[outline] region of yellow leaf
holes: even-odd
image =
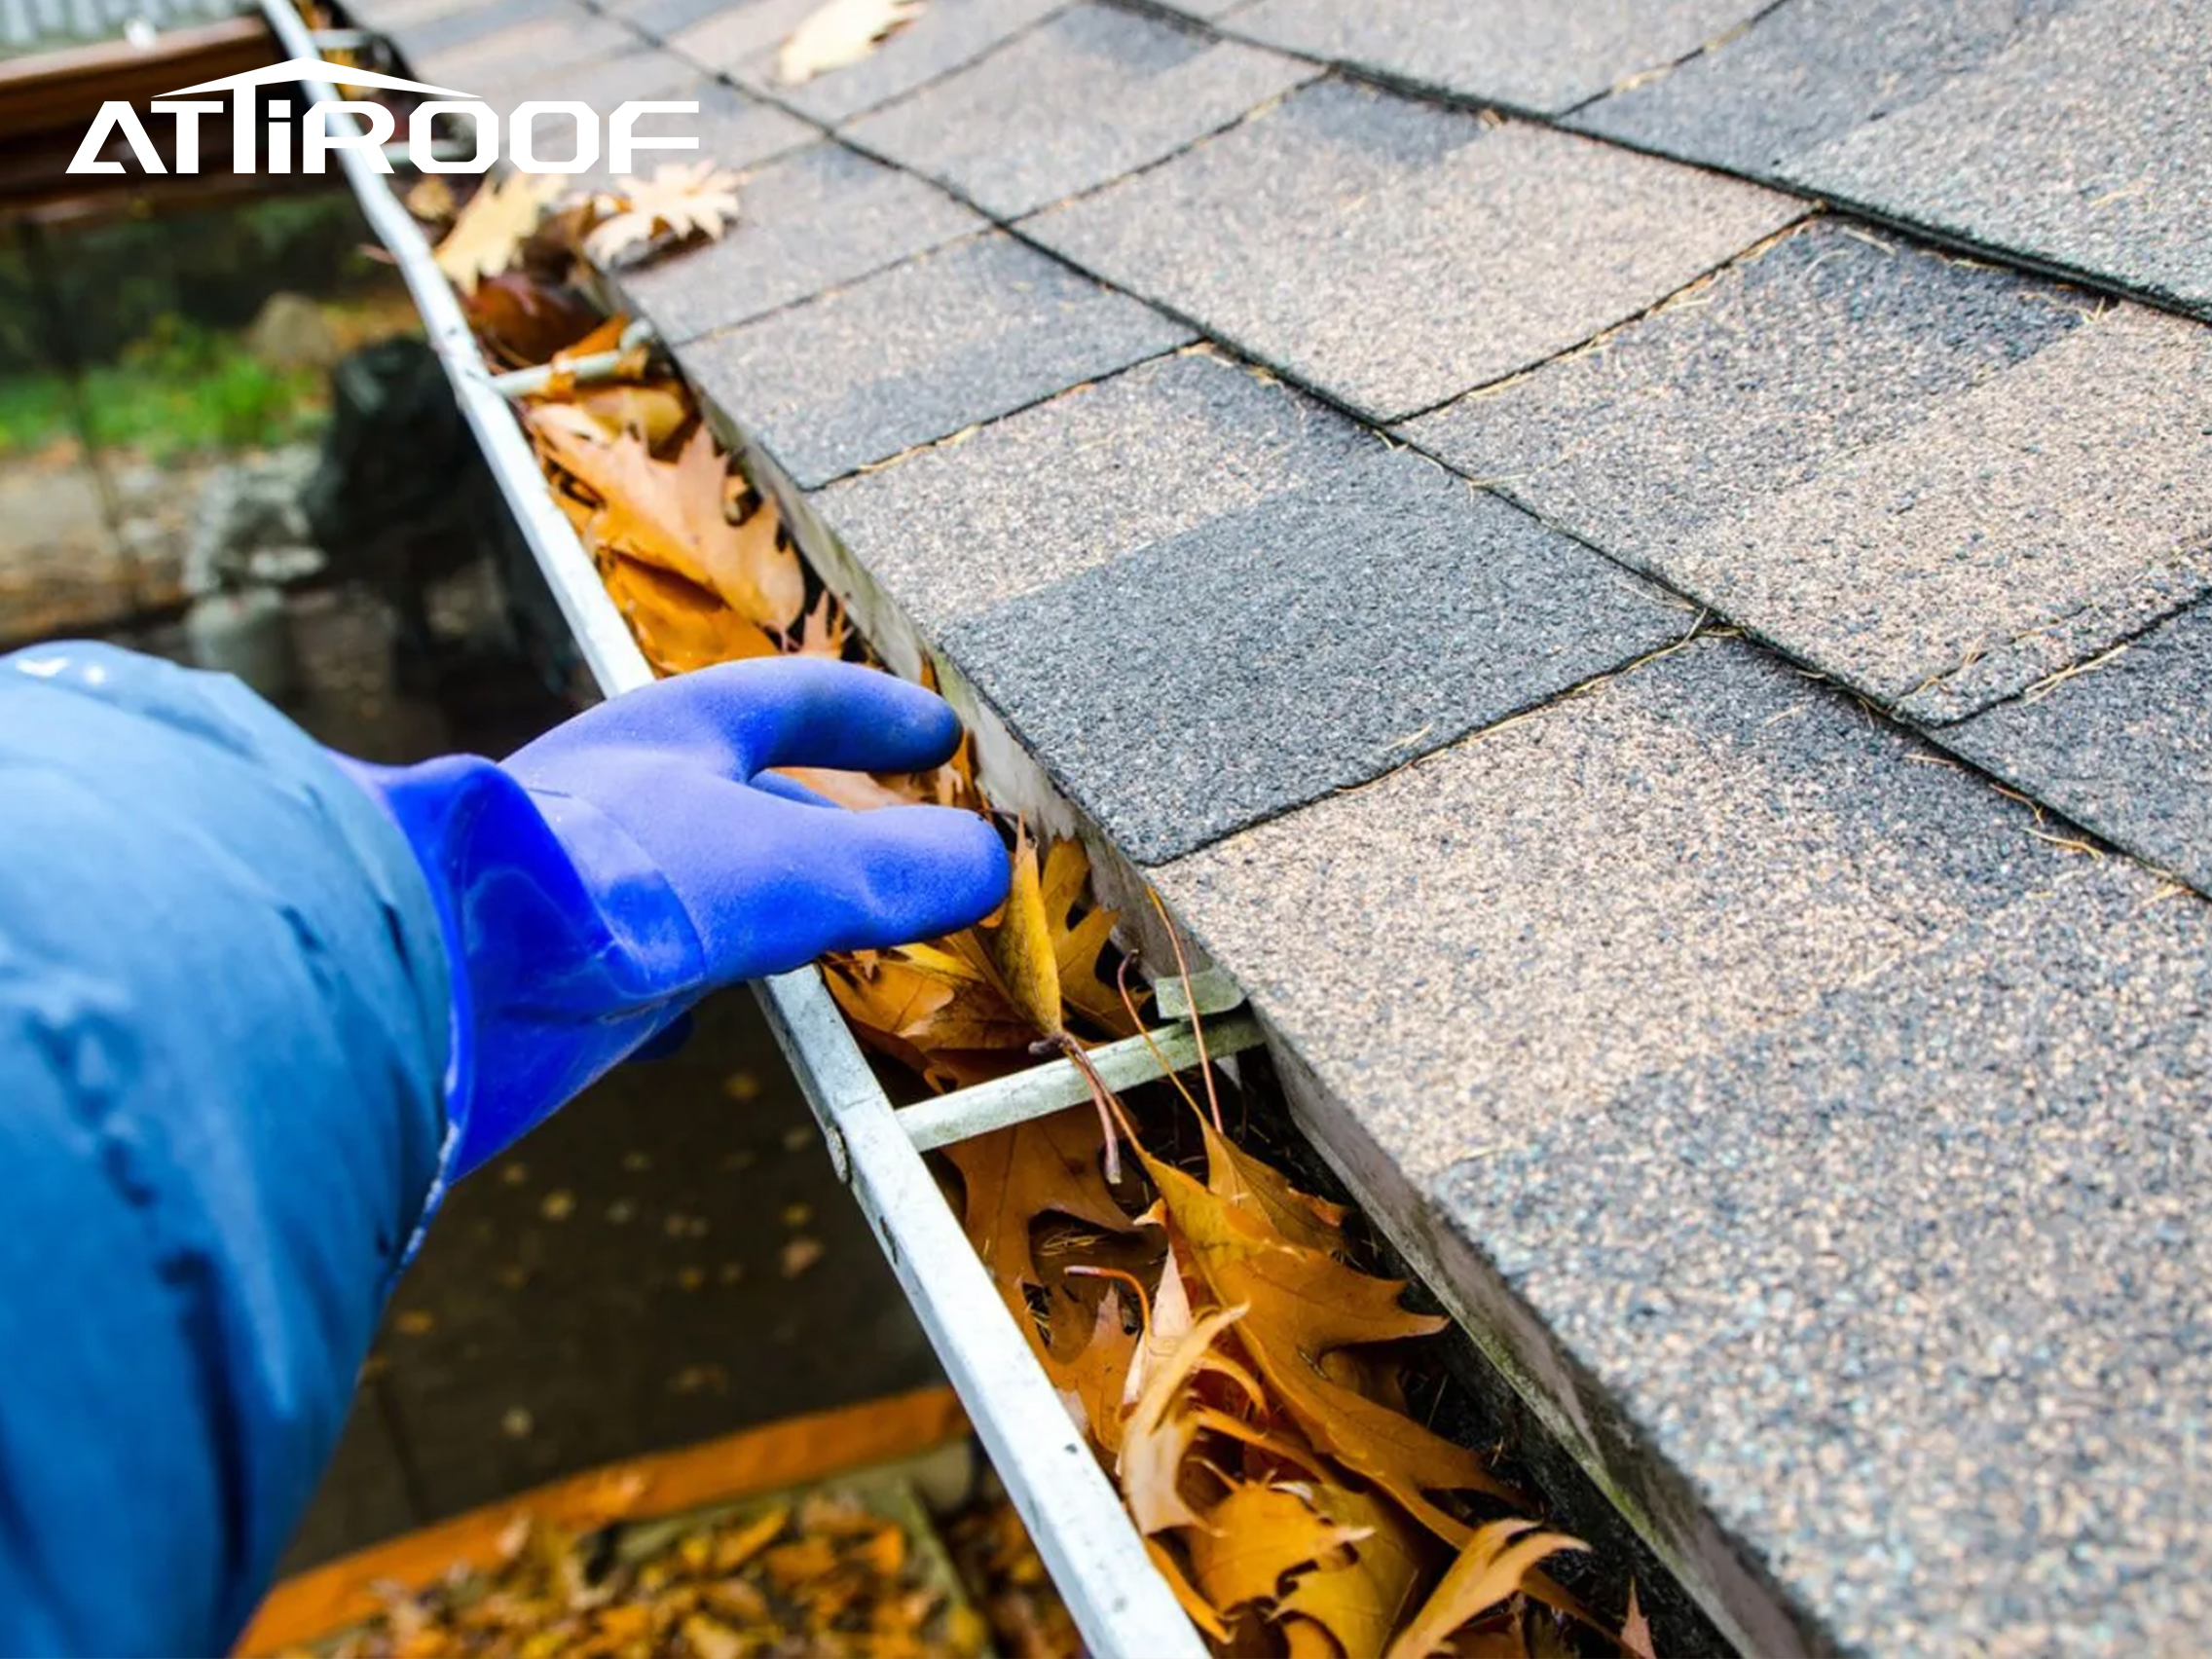
[[[403,203],[410,213],[420,220],[434,222],[450,219],[456,211],[456,202],[451,188],[442,175],[430,174],[424,177],[404,194]]]
[[[985,935],[986,945],[1014,1006],[1041,1036],[1051,1037],[1063,1032],[1063,1020],[1055,945],[1044,905],[1036,850],[1023,830],[1012,858],[1013,876],[999,924]]]
[[[1301,1576],[1278,1604],[1286,1622],[1309,1620],[1327,1631],[1348,1659],[1377,1659],[1413,1601],[1422,1567],[1419,1540],[1396,1510],[1373,1495],[1326,1483],[1311,1489],[1312,1505],[1328,1523],[1359,1532],[1347,1559],[1329,1562]]]
[[[1242,1483],[1234,1485],[1186,1536],[1197,1583],[1211,1604],[1225,1612],[1249,1603],[1274,1600],[1285,1577],[1314,1567],[1343,1547],[1371,1535],[1364,1529],[1335,1525],[1314,1509],[1307,1494],[1294,1486]]]
[[[1270,1382],[1274,1396],[1313,1444],[1385,1491],[1422,1524],[1456,1546],[1468,1536],[1468,1529],[1424,1497],[1427,1490],[1478,1490],[1506,1498],[1512,1495],[1473,1454],[1323,1374],[1317,1362],[1333,1348],[1431,1334],[1444,1326],[1442,1318],[1412,1313],[1398,1305],[1403,1282],[1372,1278],[1318,1251],[1294,1246],[1272,1232],[1265,1218],[1226,1201],[1188,1175],[1140,1152],[1180,1236],[1190,1246],[1190,1265],[1220,1301],[1251,1308],[1237,1339]]]
[[[871,54],[883,40],[920,15],[924,0],[830,0],[807,17],[780,48],[776,78],[785,86],[795,87],[823,73],[860,61]]]
[[[1040,1214],[1060,1213],[1115,1234],[1129,1231],[1131,1224],[1115,1200],[1100,1172],[1101,1134],[1095,1113],[1079,1107],[968,1139],[945,1149],[965,1184],[964,1228],[1018,1322],[1033,1333],[1035,1327],[1026,1310],[1025,1289],[1043,1284],[1032,1251],[1031,1227]]]
[[[1209,1358],[1211,1348],[1221,1334],[1244,1315],[1244,1308],[1218,1309],[1198,1318],[1165,1361],[1153,1371],[1127,1419],[1118,1467],[1123,1493],[1141,1532],[1152,1533],[1173,1527],[1202,1525],[1179,1491],[1183,1461],[1198,1432],[1185,1394],[1185,1384]]]
[[[1447,1648],[1454,1632],[1502,1604],[1518,1591],[1527,1572],[1549,1556],[1564,1550],[1581,1550],[1587,1546],[1563,1534],[1535,1531],[1534,1521],[1505,1520],[1479,1527],[1422,1607],[1390,1643],[1384,1659],[1424,1659]]]
[[[710,160],[692,163],[659,165],[650,180],[634,181],[617,197],[621,208],[591,231],[584,243],[585,255],[603,268],[663,235],[680,241],[698,235],[717,240],[739,217],[738,175],[717,168]]]
[[[535,230],[546,207],[559,190],[559,176],[517,173],[488,179],[461,210],[451,232],[437,246],[434,259],[443,273],[463,293],[472,292],[481,278],[501,274],[516,262],[521,248]]]
[[[696,428],[674,462],[659,461],[636,432],[609,433],[602,424],[569,404],[545,403],[530,407],[524,418],[544,454],[600,498],[600,508],[589,522],[589,537],[596,546],[658,568],[709,590],[756,627],[782,632],[797,619],[804,601],[804,578],[794,551],[781,542],[777,515],[763,503],[741,526],[729,523],[724,509],[729,472],[706,426]]]

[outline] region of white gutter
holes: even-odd
[[[1072,1067],[1060,1060],[901,1113],[894,1109],[815,968],[758,982],[756,990],[826,1136],[838,1175],[851,1187],[1091,1653],[1099,1659],[1204,1659],[1206,1648],[1148,1557],[1120,1498],[1052,1388],[925,1164],[916,1139],[934,1147],[1066,1107]],[[337,151],[370,227],[397,263],[480,446],[601,689],[609,696],[644,685],[654,678],[551,492],[505,397],[483,361],[456,296],[411,215],[361,151]],[[315,57],[316,39],[285,0],[259,1],[287,57]],[[1157,1063],[1123,1047],[1112,1056],[1117,1078],[1130,1084],[1160,1075]],[[1186,1021],[1153,1034],[1161,1051],[1181,1060],[1196,1049]],[[1215,1053],[1249,1046],[1257,1031],[1239,1024],[1208,1039]],[[341,95],[328,82],[305,81],[309,99],[333,102]]]

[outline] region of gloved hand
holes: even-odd
[[[412,845],[440,907],[456,985],[448,1113],[459,1141],[447,1158],[452,1177],[480,1165],[719,986],[800,966],[827,950],[883,946],[947,932],[977,921],[1004,899],[1010,861],[992,826],[966,811],[918,806],[850,813],[765,770],[782,764],[872,771],[919,770],[947,758],[960,734],[953,712],[933,694],[875,670],[813,659],[728,663],[637,690],[564,723],[500,763],[458,756],[394,770],[338,757],[349,772],[383,800]]]

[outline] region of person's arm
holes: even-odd
[[[500,765],[464,756],[393,773],[331,757],[237,683],[96,645],[65,645],[0,658],[0,1184],[10,1203],[0,1237],[0,1653],[221,1652],[248,1618],[332,1449],[383,1303],[442,1181],[489,1157],[718,985],[801,963],[830,946],[884,943],[964,924],[999,901],[1007,866],[994,831],[975,817],[919,808],[847,816],[756,773],[778,762],[898,768],[939,759],[956,735],[941,704],[884,677],[827,663],[741,665],[648,688],[563,726]]]

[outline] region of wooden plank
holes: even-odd
[[[235,1651],[242,1659],[318,1639],[369,1616],[383,1604],[375,1585],[424,1588],[456,1565],[486,1567],[496,1561],[499,1537],[520,1513],[576,1531],[623,1519],[645,1519],[761,1493],[920,1454],[967,1433],[967,1419],[950,1388],[934,1387],[865,1404],[788,1419],[673,1452],[616,1463],[562,1480],[339,1559],[287,1579],[270,1594]]]
[[[78,139],[102,102],[120,99],[139,103],[169,91],[277,61],[277,47],[262,17],[254,14],[223,21],[166,31],[144,49],[120,39],[0,61],[0,139],[66,128]]]

